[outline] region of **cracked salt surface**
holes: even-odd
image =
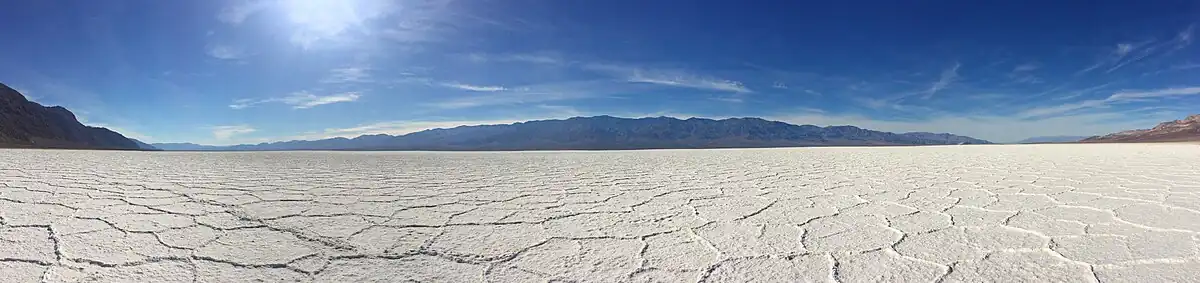
[[[1200,281],[1200,146],[1179,144],[1096,144],[1074,145],[966,146],[580,152],[440,153],[407,152],[274,152],[240,153],[0,150],[0,282],[521,282],[572,281],[595,282],[689,282],[904,281],[1133,282]]]

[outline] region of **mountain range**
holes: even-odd
[[[120,134],[105,128],[87,126],[80,123],[72,112],[60,106],[47,107],[35,102],[30,101],[22,94],[7,85],[0,84],[0,147],[43,148],[98,149],[140,149],[136,143]]]
[[[364,135],[353,138],[337,138],[223,146],[200,145],[188,143],[161,143],[149,144],[129,138],[105,128],[87,126],[80,123],[72,112],[60,106],[47,107],[28,100],[22,93],[0,83],[0,147],[163,150],[221,150],[244,151],[267,150],[596,150],[619,149],[720,148],[819,146],[945,145],[958,144],[988,144],[988,141],[946,133],[913,132],[909,133],[880,132],[851,126],[830,126],[796,125],[757,118],[734,118],[717,120],[700,118],[679,119],[668,117],[638,118],[621,118],[608,116],[578,117],[560,120],[542,120],[500,125],[463,126],[428,130],[395,136],[383,134]]]
[[[1076,142],[1088,138],[1088,136],[1041,136],[1037,137],[1033,137],[1022,140],[1014,143],[1022,144],[1031,143],[1061,143]]]
[[[796,125],[757,118],[735,118],[718,120],[698,118],[682,119],[667,117],[639,118],[635,119],[606,116],[578,117],[561,120],[542,120],[499,125],[462,126],[446,129],[434,129],[396,136],[381,134],[360,136],[353,138],[335,138],[309,141],[305,140],[226,146],[212,146],[183,143],[159,143],[150,145],[163,150],[600,150],[633,149],[774,147],[810,146],[937,145],[964,144],[989,144],[989,141],[945,133],[912,132],[899,134],[869,130],[851,126],[837,126],[821,127],[810,125]]]
[[[1154,127],[1149,129],[1141,129],[1124,131],[1101,136],[1088,137],[1080,142],[1100,143],[1109,142],[1170,142],[1193,141],[1200,141],[1200,114],[1192,115],[1180,120],[1169,121],[1161,123]]]

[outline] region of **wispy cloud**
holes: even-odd
[[[344,102],[349,102],[356,101],[360,96],[357,92],[351,92],[341,93],[323,96],[316,95],[306,92],[298,92],[278,100],[297,109],[304,109],[322,105]]]
[[[927,99],[931,98],[939,92],[951,86],[959,77],[958,71],[961,66],[957,61],[953,66],[942,71],[938,81],[934,82],[928,89],[922,92],[923,94],[922,98]]]
[[[1100,85],[1099,85],[1082,89],[1075,90],[1068,92],[1065,96],[1053,98],[1053,99],[1058,101],[1067,100],[1073,99],[1078,97],[1096,92],[1107,87],[1113,83],[1105,83]]]
[[[1045,82],[1045,81],[1040,78],[1036,76],[1030,75],[1023,75],[1019,76],[1013,77],[1013,83],[1032,84],[1039,84]]]
[[[306,91],[301,91],[282,97],[271,98],[258,100],[250,99],[238,99],[228,106],[233,109],[244,109],[259,104],[276,102],[285,104],[290,106],[294,109],[305,109],[323,105],[344,102],[352,102],[357,100],[361,96],[356,92],[347,92],[321,96],[310,93]]]
[[[214,139],[221,141],[228,140],[234,136],[252,133],[256,131],[252,126],[244,125],[236,125],[216,126],[209,128],[212,132]]]
[[[338,68],[330,70],[329,73],[321,82],[326,83],[362,83],[371,82],[371,76],[369,72],[370,69],[365,67],[346,67],[342,68]]]
[[[581,81],[577,82],[556,83],[522,86],[494,92],[484,95],[471,95],[433,102],[424,105],[438,109],[461,109],[485,106],[526,104],[573,100],[594,97],[603,92],[615,90],[601,82],[593,81]]]
[[[708,78],[692,77],[655,73],[638,70],[628,79],[629,82],[640,83],[645,83],[669,86],[691,88],[696,89],[745,93],[752,92],[749,88],[745,87],[742,83],[737,81]]]
[[[584,69],[608,74],[631,83],[640,83],[705,90],[740,93],[749,93],[754,92],[739,81],[730,80],[698,75],[684,70],[656,69],[614,64],[589,63],[580,66]]]
[[[525,92],[514,92],[500,93],[492,95],[464,97],[430,103],[425,105],[441,109],[459,109],[498,105],[509,105],[568,100],[586,97],[586,94],[575,92]]]
[[[452,88],[463,90],[481,92],[495,92],[509,90],[502,86],[494,86],[474,85],[452,82],[447,82],[445,83],[441,83],[442,86]]]
[[[1193,39],[1194,33],[1194,29],[1195,25],[1191,24],[1177,34],[1174,40],[1175,42],[1175,49],[1181,49],[1191,44]]]
[[[239,48],[233,46],[218,44],[213,44],[206,47],[206,54],[211,57],[218,59],[225,60],[234,60],[241,59],[245,55],[243,51]]]
[[[731,97],[716,97],[710,98],[711,100],[724,102],[731,103],[743,103],[744,99],[740,97],[733,96]]]
[[[570,116],[572,117],[585,115],[585,113],[572,106],[558,105],[544,105],[538,105],[537,107],[544,110],[547,110],[548,112],[554,114],[550,116]]]
[[[1107,54],[1099,61],[1075,73],[1080,74],[1089,72],[1107,65],[1117,64],[1136,48],[1132,43],[1119,43]]]
[[[478,63],[493,62],[520,62],[536,64],[555,65],[559,65],[567,63],[558,53],[552,52],[543,52],[539,53],[529,53],[507,54],[495,54],[473,53],[465,55],[467,60]]]
[[[1012,71],[1013,73],[1026,72],[1032,71],[1036,70],[1040,68],[1039,64],[1035,62],[1030,62],[1028,63],[1022,64],[1015,67]]]
[[[1119,43],[1107,54],[1095,63],[1076,73],[1077,75],[1101,68],[1107,67],[1103,73],[1111,73],[1131,64],[1139,62],[1150,58],[1167,56],[1190,45],[1193,41],[1194,25],[1190,25],[1178,32],[1171,39],[1158,41],[1152,40],[1136,43]]]
[[[1093,99],[1074,102],[1058,105],[1033,108],[1020,112],[1017,116],[1023,118],[1041,117],[1052,116],[1067,113],[1078,110],[1107,107],[1112,104],[1135,101],[1151,100],[1161,98],[1180,96],[1200,95],[1200,87],[1183,87],[1181,88],[1171,88],[1141,91],[1126,91],[1116,92],[1104,99]]]
[[[250,16],[269,7],[272,1],[253,0],[255,1],[245,1],[227,7],[221,10],[217,15],[217,19],[228,24],[235,25],[239,25],[243,22]]]

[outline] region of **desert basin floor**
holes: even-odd
[[[556,280],[590,282],[791,282],[799,281],[886,282],[979,281],[1099,282],[1200,281],[1200,144],[1074,144],[1070,145],[1021,145],[546,152],[133,152],[58,150],[0,150],[0,277],[6,282],[275,282],[542,282]]]

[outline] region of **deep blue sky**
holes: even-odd
[[[43,104],[67,106],[88,124],[105,126],[149,142],[189,142],[225,144],[385,133],[398,134],[429,128],[587,115],[705,117],[713,118],[755,116],[801,124],[832,125],[850,124],[879,130],[953,132],[1002,142],[1042,135],[1088,135],[1146,126],[1200,112],[1200,62],[1194,37],[1200,17],[1200,1],[846,1],[554,1],[510,0],[474,1],[276,0],[254,1],[41,1],[8,2],[0,12],[0,80]]]

